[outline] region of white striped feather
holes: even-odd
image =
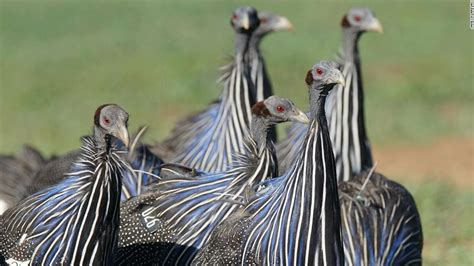
[[[25,258],[36,264],[47,264],[56,263],[79,264],[97,262],[103,262],[112,255],[113,248],[116,244],[116,238],[118,226],[118,208],[121,185],[121,172],[127,168],[120,151],[112,150],[110,154],[96,150],[95,141],[90,137],[84,137],[81,155],[64,181],[55,186],[39,192],[25,199],[17,206],[11,209],[0,218],[4,227],[4,235],[0,236],[1,252],[9,258],[8,254]],[[18,239],[24,240],[20,243],[16,243]],[[109,233],[104,234],[104,230]]]
[[[254,96],[255,90],[249,72],[249,67],[245,61],[243,54],[239,53],[235,56],[233,65],[230,68],[230,74],[225,74],[224,86],[224,90],[218,101],[210,105],[208,109],[196,116],[184,122],[184,126],[174,131],[173,137],[180,140],[173,140],[174,150],[173,154],[169,156],[170,162],[179,163],[194,168],[210,172],[221,172],[226,170],[226,167],[232,163],[232,154],[241,153],[244,151],[243,140],[249,135],[248,126],[251,116],[251,108],[255,101]]]
[[[360,135],[361,130],[366,130],[360,128],[359,120],[364,114],[360,113],[358,72],[353,62],[345,61],[342,72],[345,78],[345,88],[338,84],[329,95],[326,106],[326,111],[328,118],[329,130],[334,154],[336,162],[336,169],[338,180],[347,181],[352,176],[361,172],[368,165],[363,165],[363,153],[361,145],[367,145],[368,141]],[[292,123],[290,127],[287,131],[287,137],[277,144],[277,153],[281,171],[284,172],[290,166],[297,155],[299,147],[303,141],[302,137],[308,126],[300,123]],[[364,151],[370,150],[365,146]]]
[[[419,217],[413,198],[401,185],[394,183],[376,172],[367,183],[368,174],[364,173],[346,182],[340,183],[340,190],[341,216],[346,265],[396,265],[421,264],[422,235]]]
[[[331,232],[321,229],[331,224],[338,223],[330,213],[338,212],[337,195],[335,174],[329,137],[325,137],[318,123],[313,121],[307,133],[299,154],[293,165],[283,176],[267,181],[259,193],[243,210],[239,220],[230,224],[224,222],[223,226],[241,223],[244,231],[239,239],[242,239],[241,248],[241,253],[234,258],[241,265],[253,264],[276,265],[303,265],[322,263],[329,265],[336,261],[340,262],[338,251],[334,251],[334,242],[339,242],[339,231]],[[200,259],[207,256],[213,257],[214,252],[206,246],[198,256],[197,263],[201,263]],[[224,261],[235,261],[225,255],[232,256],[236,254],[218,254],[224,258],[216,261],[212,259],[206,263],[218,263]],[[219,243],[220,234],[214,236],[210,243]],[[222,229],[229,235],[237,234],[224,228]],[[317,167],[322,164],[327,165],[327,169]],[[324,196],[337,198],[324,200]]]
[[[253,139],[248,139],[245,143],[246,152],[234,160],[234,165],[226,172],[222,174],[211,174],[207,176],[200,176],[193,180],[179,179],[163,180],[156,188],[159,194],[155,201],[153,209],[157,218],[163,219],[172,231],[176,232],[175,239],[177,244],[188,247],[199,248],[207,241],[214,227],[221,221],[225,219],[237,209],[239,205],[231,202],[240,202],[244,203],[248,196],[245,192],[254,190],[257,183],[265,180],[273,175],[272,169],[274,164],[270,150],[262,147],[258,149]],[[188,264],[193,255],[187,254],[189,249],[185,249],[176,255],[177,250],[171,249],[162,263],[167,263],[172,253],[179,261],[184,258]],[[191,192],[195,192],[181,198],[180,193]]]

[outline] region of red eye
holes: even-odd
[[[265,18],[260,18],[260,23],[267,23],[268,21],[268,19],[264,17]]]
[[[322,75],[323,74],[323,70],[319,68],[316,69],[316,74],[318,75]]]
[[[105,125],[109,125],[110,124],[110,120],[106,117],[103,118],[103,122]]]
[[[358,15],[356,15],[353,17],[356,22],[360,22],[361,21],[361,17]]]
[[[276,107],[276,111],[280,113],[284,112],[285,110],[286,109],[282,106],[280,105]]]
[[[239,17],[238,16],[234,14],[235,15],[232,15],[231,19],[234,20],[235,20]]]

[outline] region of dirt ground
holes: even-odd
[[[444,138],[429,144],[393,146],[374,147],[374,160],[378,162],[377,171],[382,173],[396,180],[401,180],[422,182],[434,179],[439,179],[460,188],[469,189],[474,189],[474,139],[465,137],[463,138]]]

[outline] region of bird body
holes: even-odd
[[[235,55],[232,63],[224,67],[224,73],[220,79],[221,83],[224,84],[224,90],[219,98],[208,106],[206,110],[183,121],[172,131],[172,135],[154,151],[163,157],[166,161],[180,164],[210,172],[222,172],[233,161],[232,154],[245,152],[243,141],[249,133],[247,129],[251,119],[250,110],[254,102],[264,100],[273,94],[271,83],[267,73],[265,63],[259,47],[261,39],[272,31],[287,30],[291,28],[291,24],[286,18],[267,12],[258,12],[258,18],[253,8],[242,8],[236,10],[231,21],[236,33]],[[246,15],[249,19],[249,30],[243,30],[239,23],[244,21]],[[271,132],[272,140],[276,141],[276,132],[273,126]]]
[[[333,156],[324,111],[325,94],[337,82],[341,82],[342,76],[334,63],[323,61],[314,66],[307,74],[312,80],[307,80],[310,90],[312,122],[309,127],[299,154],[291,168],[283,175],[267,182],[265,186],[243,209],[227,219],[214,231],[208,243],[199,252],[195,260],[195,264],[224,264],[289,265],[293,264],[304,265],[316,264],[335,265],[341,265],[343,261],[342,242],[340,236],[340,219],[336,176]],[[315,71],[326,71],[322,80]]]
[[[345,78],[345,86],[339,85],[332,91],[328,97],[328,102],[325,108],[328,115],[328,121],[331,139],[335,157],[338,180],[348,180],[353,176],[359,174],[361,171],[369,169],[373,166],[372,156],[368,139],[365,128],[363,86],[358,48],[358,41],[363,32],[368,31],[375,31],[380,32],[382,29],[379,22],[370,10],[354,8],[349,12],[356,13],[350,15],[344,16],[341,24],[343,31],[343,36],[342,53],[339,60],[342,65],[342,72]],[[305,130],[305,125],[293,124],[288,133],[288,137],[277,146],[277,150],[282,169],[286,169],[287,165],[291,164],[295,151],[302,140],[300,137]]]
[[[218,100],[210,104],[206,110],[181,122],[172,132],[170,137],[161,146],[165,146],[168,152],[163,154],[165,161],[179,164],[209,172],[222,172],[232,161],[232,154],[243,152],[243,139],[249,135],[248,128],[251,118],[250,110],[255,101],[255,88],[250,76],[249,64],[246,59],[251,34],[258,26],[260,22],[255,9],[250,7],[242,7],[235,10],[231,19],[231,24],[236,33],[234,58],[231,64],[225,68],[229,71],[224,74],[222,82],[224,89]]]
[[[370,171],[365,171],[347,181],[339,183],[339,193],[341,208],[341,216],[345,258],[347,265],[421,265],[421,253],[423,242],[420,220],[414,199],[408,191],[401,185],[388,179],[381,174]]]
[[[16,206],[10,209],[0,217],[0,251],[7,263],[23,263],[47,265],[54,264],[102,264],[111,260],[117,241],[119,221],[119,208],[122,172],[128,167],[121,157],[127,152],[123,144],[128,145],[128,134],[126,130],[126,121],[129,117],[124,110],[115,105],[105,105],[98,108],[95,117],[94,137],[84,137],[80,157],[72,167],[68,177],[58,184],[41,191],[23,200]]]
[[[307,122],[306,116],[289,101],[275,96],[254,105],[251,131],[251,137],[245,141],[246,152],[240,155],[236,154],[237,158],[227,171],[220,173],[199,173],[191,177],[176,169],[175,165],[169,170],[165,164],[161,172],[180,172],[174,176],[170,173],[150,189],[151,193],[125,203],[121,227],[120,240],[120,249],[117,256],[119,264],[141,263],[178,264],[189,264],[199,248],[206,243],[213,229],[233,212],[254,195],[258,183],[268,178],[274,177],[277,172],[273,144],[267,132],[272,124],[290,120],[294,121]],[[156,244],[165,241],[174,245],[158,248]],[[138,255],[143,253],[147,256]]]
[[[131,167],[126,171],[124,173],[121,197],[122,201],[126,200],[144,193],[148,185],[159,180],[160,171],[163,161],[159,157],[152,153],[148,145],[141,144],[136,147],[131,147],[131,151],[127,159]]]
[[[329,97],[326,109],[329,115],[329,125],[336,163],[340,197],[345,260],[348,265],[398,265],[408,263],[421,263],[421,253],[423,242],[420,218],[413,198],[406,188],[390,180],[386,177],[378,173],[369,174],[373,164],[371,151],[365,127],[363,93],[358,41],[364,31],[381,31],[381,25],[369,9],[353,8],[344,16],[341,24],[343,29],[343,74],[345,78],[345,86],[338,86]],[[279,151],[279,159],[283,159],[282,168],[291,162],[291,155],[297,143],[303,141],[299,137],[304,130],[304,125],[294,124],[290,130],[291,134],[282,144]]]

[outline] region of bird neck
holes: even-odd
[[[235,46],[234,44],[235,53],[236,55],[241,54],[245,54],[248,50],[251,37],[252,36],[248,33],[236,33],[235,38]]]
[[[303,192],[301,201],[306,200],[312,203],[309,208],[313,214],[309,216],[311,226],[308,229],[308,234],[316,235],[319,231],[319,238],[310,236],[308,242],[316,248],[319,260],[316,264],[333,265],[343,265],[343,252],[341,235],[340,210],[337,183],[337,178],[331,140],[329,136],[329,132],[325,112],[325,105],[326,97],[330,89],[335,85],[330,85],[321,90],[310,89],[310,93],[311,115],[313,120],[309,129],[301,150],[302,156],[301,162],[304,169],[313,174],[307,174],[301,188]],[[307,209],[301,209],[302,213]]]
[[[343,52],[343,56],[345,61],[352,61],[356,60],[357,61],[359,60],[358,43],[360,37],[362,33],[351,28],[344,28],[343,31],[343,42],[342,46]]]
[[[263,149],[268,148],[269,145],[273,147],[273,143],[269,137],[268,131],[269,131],[271,125],[270,124],[268,120],[264,117],[253,115],[250,130],[251,136],[256,143],[260,153]]]
[[[254,96],[257,102],[262,101],[269,97],[273,95],[273,91],[271,82],[266,67],[265,61],[263,55],[260,50],[259,46],[262,39],[265,35],[261,34],[257,35],[254,33],[251,38],[249,46],[249,49],[247,54],[248,58],[247,63],[249,61],[251,78],[254,85],[256,94]],[[271,125],[269,134],[272,140],[276,143],[276,129],[275,125]]]
[[[366,133],[364,111],[364,96],[359,55],[357,45],[361,33],[350,29],[344,29],[344,38],[343,42],[344,52],[343,56],[344,62],[344,67],[343,71],[346,81],[346,86],[338,86],[331,95],[329,100],[330,103],[329,112],[330,134],[333,144],[336,161],[336,167],[338,176],[338,180],[348,180],[353,176],[358,174],[364,170],[371,168],[373,164],[369,141]]]
[[[93,131],[94,139],[96,143],[96,146],[99,151],[105,151],[108,153],[110,152],[110,148],[111,142],[110,136],[109,136],[101,129],[97,127],[99,126],[94,126]]]
[[[261,34],[259,35],[256,33],[254,33],[251,37],[249,43],[249,51],[253,53],[254,54],[260,54],[260,44],[263,36]]]
[[[310,97],[310,118],[313,119],[324,119],[326,122],[325,107],[326,97],[327,97],[329,90],[335,85],[330,85],[325,87],[321,86],[320,86],[316,88],[311,88],[309,91]]]

